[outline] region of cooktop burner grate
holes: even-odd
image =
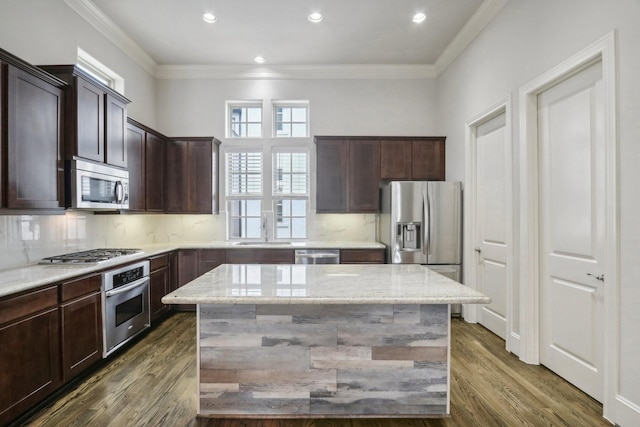
[[[122,256],[132,255],[141,252],[141,249],[117,248],[103,248],[99,249],[94,249],[49,257],[40,260],[42,264],[71,264],[96,263]]]

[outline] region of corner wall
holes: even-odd
[[[607,415],[622,426],[640,425],[640,366],[637,356],[640,352],[640,310],[636,307],[640,297],[640,250],[640,200],[637,190],[640,186],[640,169],[636,166],[640,156],[640,85],[637,80],[640,67],[640,52],[637,48],[640,32],[637,22],[640,15],[640,2],[633,0],[602,1],[598,0],[541,0],[537,1],[511,0],[468,48],[438,79],[438,104],[440,108],[440,117],[447,139],[448,179],[464,180],[465,136],[465,122],[507,95],[512,97],[512,126],[514,182],[514,202],[519,201],[519,131],[518,90],[522,86],[588,46],[615,29],[618,40],[618,95],[620,271],[620,310],[617,314],[620,327],[619,372],[605,373],[614,382],[618,377],[620,382],[614,404],[604,408]],[[513,301],[516,320],[516,333],[521,332],[522,325],[518,324],[520,298],[516,281],[513,286],[516,293]],[[516,203],[514,214],[516,231],[514,245],[517,252],[520,243],[516,232],[524,225],[518,223],[519,209]],[[514,279],[520,274],[515,264]]]

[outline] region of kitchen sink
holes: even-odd
[[[241,246],[291,246],[291,242],[281,242],[274,241],[270,242],[238,242],[234,243],[234,245]]]

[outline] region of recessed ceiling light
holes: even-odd
[[[256,56],[254,59],[255,62],[261,64],[265,62],[266,61],[264,57],[260,56]]]
[[[423,22],[426,18],[426,14],[422,13],[416,13],[413,17],[413,19],[412,19],[414,23],[419,23]]]
[[[202,16],[203,20],[208,23],[214,23],[217,19],[215,15],[211,13],[204,13]]]
[[[314,12],[309,15],[308,14],[308,19],[310,22],[317,23],[321,21],[322,21],[323,17],[322,14],[321,14],[317,12]]]

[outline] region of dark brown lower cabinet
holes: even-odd
[[[54,286],[18,296],[6,298],[0,301],[0,425],[3,425],[20,415],[51,393],[61,384],[60,355],[60,318],[58,306],[58,287]]]
[[[202,275],[212,270],[222,264],[226,263],[226,251],[223,249],[200,249],[199,252],[198,275]]]
[[[198,277],[198,269],[199,265],[198,254],[198,249],[181,249],[178,254],[178,272],[177,276],[178,280],[178,287],[182,286],[195,279]],[[195,311],[195,305],[187,304],[181,304],[179,305],[173,305],[173,309],[177,311]]]
[[[384,263],[385,257],[385,249],[342,249],[340,252],[340,262],[343,264],[376,263],[380,264]]]
[[[226,263],[233,264],[293,264],[295,260],[295,254],[294,250],[288,249],[250,249],[234,249],[226,251]]]
[[[149,259],[150,263],[150,312],[151,322],[159,318],[170,310],[170,306],[164,305],[160,299],[170,292],[171,285],[170,264],[170,257],[168,253]]]
[[[101,285],[103,277],[98,274],[65,282],[60,285],[60,298],[62,357],[63,380],[66,382],[86,369],[102,358],[103,346]]]

